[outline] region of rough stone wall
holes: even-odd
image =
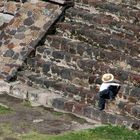
[[[5,24],[3,24],[1,28],[0,41],[0,71],[0,75],[1,79],[7,80],[7,81],[16,76],[16,72],[22,65],[22,63],[30,53],[31,51],[35,49],[36,46],[41,39],[49,28],[61,14],[63,10],[62,6],[52,4],[40,1],[41,2],[34,3],[26,2],[22,4],[22,5],[15,2],[10,2],[5,3],[1,2],[1,6],[2,12],[14,15],[14,17],[9,23]]]
[[[29,85],[46,88],[51,91],[55,92],[58,95],[62,95],[58,98],[54,98],[51,105],[56,108],[74,113],[98,120],[104,123],[124,124],[132,127],[135,122],[139,129],[140,109],[140,89],[139,85],[140,81],[139,68],[140,64],[139,29],[139,16],[140,12],[139,7],[139,2],[132,4],[132,1],[118,1],[111,3],[109,1],[93,0],[83,0],[81,1],[75,0],[75,6],[66,10],[65,16],[65,20],[58,23],[54,26],[53,34],[48,34],[43,43],[37,47],[36,52],[31,57],[27,59],[26,64],[27,70],[19,73],[18,79]],[[98,101],[96,84],[101,84],[101,76],[107,72],[111,72],[115,77],[118,80],[122,83],[121,89],[115,101],[107,101],[105,112],[100,112],[97,108]]]
[[[11,87],[13,87],[10,94],[22,98],[26,98],[32,101],[45,105],[50,105],[55,108],[85,116],[89,118],[101,121],[103,123],[122,124],[139,129],[140,127],[140,67],[140,44],[139,40],[140,24],[140,16],[139,1],[119,1],[91,0],[75,0],[75,5],[65,11],[65,13],[55,25],[49,29],[46,35],[40,43],[35,48],[33,43],[29,45],[34,48],[29,55],[22,55],[26,58],[20,70],[17,75],[17,80],[25,84],[26,86],[17,85]],[[122,83],[121,89],[115,101],[107,101],[106,108],[103,112],[97,109],[98,100],[97,91],[98,93],[97,84],[101,84],[101,76],[107,72],[111,72],[115,77],[118,80]],[[4,69],[2,74],[5,74],[7,69]],[[43,91],[39,90],[41,88],[45,89]],[[25,46],[29,46],[27,42]],[[36,91],[32,90],[30,89],[36,89]],[[26,22],[27,24],[32,22]]]

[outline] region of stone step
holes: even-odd
[[[139,82],[140,82],[139,80],[140,76],[139,72],[134,72],[130,70],[131,71],[127,70],[127,68],[123,65],[122,67],[116,66],[118,65],[114,66],[111,64],[105,62],[101,62],[97,61],[97,62],[93,64],[95,65],[89,65],[88,68],[89,69],[91,68],[93,70],[93,74],[97,74],[102,75],[104,73],[110,72],[110,73],[114,74],[115,78],[122,82],[123,83],[128,84],[130,86],[135,85],[133,86],[139,87]],[[81,69],[84,69],[87,62],[85,61],[80,61],[78,62]],[[90,63],[89,61],[88,63]]]
[[[31,74],[31,72],[30,71],[28,76],[27,73],[28,75],[28,71],[24,73],[26,75],[20,74],[23,75],[19,77],[22,77],[22,81],[26,81],[26,76],[27,77],[30,77],[27,80],[28,81],[33,81],[30,83],[34,82],[40,85],[45,85],[43,86],[50,88],[48,87],[58,88],[55,90],[62,90],[63,92],[67,91],[68,93],[68,90],[74,94],[78,93],[78,90],[80,93],[82,88],[83,90],[85,87],[85,92],[87,89],[87,93],[93,92],[93,94],[95,94],[99,91],[96,88],[96,84],[100,84],[97,82],[101,81],[100,77],[99,76],[95,76],[92,82],[95,82],[93,83],[88,85],[88,83],[85,84],[82,80],[80,82],[79,80],[75,78],[76,80],[72,82],[68,82],[68,80],[61,79],[57,77],[50,77],[42,74],[36,74],[38,73]],[[120,91],[118,95],[118,98],[122,100],[126,100],[124,101],[129,102],[136,104],[139,104],[140,97],[139,93],[140,89],[139,87],[131,86],[124,84],[123,83]],[[65,90],[63,83],[65,83],[67,88]],[[70,84],[72,84],[72,86],[67,86]],[[48,79],[49,77],[49,81]],[[74,89],[71,89],[72,88]]]
[[[113,64],[108,62],[104,62],[100,60],[96,61],[95,59],[85,58],[79,57],[81,56],[76,57],[73,55],[71,59],[73,59],[71,62],[69,57],[69,59],[65,59],[63,55],[67,55],[67,53],[59,51],[55,51],[58,56],[51,56],[50,55],[51,59],[45,58],[47,59],[41,58],[41,54],[40,56],[36,56],[36,58],[28,58],[27,61],[28,66],[32,69],[35,69],[36,67],[36,72],[39,68],[41,73],[41,71],[43,71],[44,66],[45,68],[45,63],[47,63],[48,72],[50,71],[49,67],[51,66],[49,65],[53,65],[52,69],[51,69],[54,73],[54,69],[59,71],[61,73],[59,70],[66,69],[72,69],[70,70],[73,74],[76,73],[71,71],[79,70],[78,71],[79,73],[83,72],[83,71],[90,74],[94,71],[94,74],[99,73],[99,75],[103,74],[104,72],[108,72],[108,71],[114,74],[117,78],[119,80],[124,83],[129,83],[129,85],[134,85],[139,86],[139,78],[140,76],[137,71],[135,71],[133,72],[132,70],[127,64],[123,63],[114,63],[114,66]],[[61,59],[57,59],[61,57],[63,58]],[[57,69],[57,64],[59,68]],[[52,60],[55,62],[51,62]],[[48,55],[46,54],[45,54],[46,56]],[[50,62],[46,62],[49,61],[51,61]],[[54,63],[54,65],[52,64]],[[57,71],[56,73],[58,73]],[[70,58],[70,55],[69,56]],[[86,75],[87,77],[87,74]]]
[[[97,61],[90,59],[78,59],[76,63],[77,63],[77,67],[75,68],[71,67],[66,63],[61,63],[42,60],[39,58],[28,58],[27,61],[27,67],[32,70],[38,73],[47,75],[47,76],[62,80],[64,79],[78,85],[83,85],[81,86],[89,87],[89,84],[93,84],[105,73],[109,72],[113,74],[114,74],[115,78],[121,82],[123,85],[124,83],[124,88],[122,88],[123,95],[134,96],[134,97],[139,99],[140,98],[139,94],[139,90],[140,76],[138,73],[130,71],[127,71],[125,67],[123,68],[117,66],[115,67],[111,64]],[[101,82],[99,83],[95,83],[97,84],[101,84]]]
[[[128,112],[118,114],[116,111],[112,112],[111,110],[111,112],[107,110],[106,109],[104,113],[104,111],[100,111],[93,106],[92,105],[90,106],[86,104],[75,102],[77,101],[72,101],[61,98],[56,98],[58,99],[55,99],[53,106],[54,107],[58,109],[62,109],[66,111],[74,113],[80,115],[88,117],[96,120],[101,119],[102,123],[106,123],[107,120],[106,115],[112,116],[113,117],[109,119],[110,124],[111,123],[110,121],[112,118],[113,124],[116,122],[115,118],[117,118],[119,116],[124,116],[125,119],[124,120],[127,118],[134,120],[139,122],[140,117],[139,110],[140,112],[140,108],[138,108],[137,107],[137,106],[132,107],[132,111],[130,115]],[[99,112],[104,114],[106,116],[102,117],[99,115],[98,117],[98,114]],[[94,114],[90,115],[92,109],[93,110],[95,111]],[[136,112],[136,107],[137,109],[137,110]],[[135,114],[132,113],[135,112]]]
[[[83,86],[79,86],[66,81],[63,79],[57,79],[49,77],[45,75],[41,75],[31,71],[27,70],[18,73],[18,80],[22,81],[24,83],[31,86],[40,87],[40,86],[48,89],[54,91],[56,91],[61,95],[66,98],[73,100],[75,100],[82,103],[90,104],[94,102],[95,101],[94,96],[97,94],[96,89],[90,90],[90,89]]]
[[[101,13],[97,13],[86,11],[88,10],[73,7],[71,8],[69,8],[66,12],[66,20],[70,21],[71,22],[77,22],[82,24],[91,25],[94,29],[96,28],[104,31],[105,32],[110,32],[108,33],[119,35],[123,37],[128,38],[132,40],[134,40],[138,39],[139,35],[140,27],[137,25],[130,23],[118,20],[119,18],[117,16],[109,14]]]
[[[106,1],[111,2],[116,4],[129,5],[130,7],[137,8],[137,5],[139,7],[140,2],[137,0],[104,0],[104,2],[108,2]],[[88,0],[83,0],[85,1],[81,0],[75,0],[75,2],[81,4],[82,5],[86,4],[84,5],[88,5],[93,6],[94,5],[102,2],[102,0],[92,0],[94,1]]]
[[[94,28],[83,25],[83,26],[68,24],[70,23],[62,23],[58,25],[58,30],[60,37],[62,34],[62,36],[64,35],[71,38],[72,39],[77,39],[81,41],[83,41],[90,44],[101,48],[108,49],[114,51],[114,50],[128,54],[134,56],[138,56],[140,52],[139,46],[139,42],[134,42],[126,38],[124,39],[122,39],[122,37],[114,35],[111,35],[107,33],[105,33],[99,30],[95,30]],[[88,31],[88,35],[87,33]]]
[[[136,104],[132,102],[123,100],[117,97],[115,101],[113,101],[107,100],[106,103],[106,110],[109,112],[116,112],[118,114],[122,114],[120,115],[135,117],[139,119],[140,119],[140,104]]]
[[[89,59],[88,54],[86,57],[86,54],[81,56],[80,54],[73,54],[64,50],[59,50],[52,47],[44,46],[38,46],[36,50],[36,52],[35,57],[39,59],[39,58],[45,61],[53,61],[54,63],[58,63],[60,65],[64,65],[62,66],[68,67],[73,69],[77,69],[76,68],[78,69],[77,63],[78,60],[83,59],[84,56],[84,59]]]
[[[21,73],[20,73],[18,78],[25,83],[37,87],[37,85],[40,85],[54,92],[55,92],[63,97],[68,101],[72,102],[76,102],[84,105],[85,106],[92,105],[93,107],[97,107],[98,105],[98,100],[97,93],[96,89],[89,90],[84,88],[85,87],[79,87],[75,85],[59,80],[55,80],[44,76],[42,78],[41,76],[34,73],[32,73],[28,71],[26,71],[24,75]],[[140,119],[139,113],[140,109],[140,105],[137,104],[132,102],[128,102],[128,101],[121,98],[117,97],[115,101],[107,101],[105,111],[114,113],[121,114],[133,117]]]
[[[135,21],[139,16],[140,12],[139,14],[139,5],[140,5],[139,1],[136,1],[136,0],[130,3],[129,2],[131,1],[128,1],[128,4],[126,0],[125,2],[119,1],[117,4],[117,1],[106,1],[96,0],[92,1],[88,0],[82,1],[77,0],[79,1],[75,0],[76,4],[80,4],[76,6],[81,7],[83,7],[87,9],[90,9],[86,7],[88,6],[87,5],[91,7],[91,11],[93,8],[98,9],[99,12],[105,12],[110,13],[116,15],[122,20],[128,20],[128,22],[132,22],[131,21],[135,22]]]
[[[27,61],[27,67],[32,70],[40,74],[43,74],[50,77],[63,80],[63,79],[71,82],[76,84],[80,84],[86,87],[88,87],[88,83],[89,73],[83,71],[77,68],[78,69],[69,66],[69,65],[64,64],[56,62],[57,63],[48,60],[46,61],[40,59],[34,58],[28,58]],[[93,62],[94,61],[90,62],[93,63]]]
[[[123,53],[118,51],[110,51],[106,49],[100,48],[99,48],[96,46],[92,46],[87,43],[78,41],[76,40],[71,40],[67,38],[66,38],[56,35],[53,36],[47,36],[45,44],[45,46],[39,46],[37,49],[37,54],[35,55],[44,55],[44,52],[48,52],[47,51],[46,48],[51,47],[49,48],[54,48],[57,50],[66,51],[64,52],[70,53],[66,55],[69,56],[74,56],[75,54],[78,59],[78,55],[80,59],[80,56],[84,58],[84,57],[87,58],[94,59],[107,62],[107,63],[111,63],[114,65],[116,65],[117,63],[118,66],[122,64],[122,63],[128,66],[131,70],[140,71],[139,67],[140,63],[140,61],[139,59]],[[72,59],[70,60],[75,60],[73,59]],[[44,51],[45,49],[46,51]]]
[[[10,96],[14,96],[14,97],[26,100],[29,100],[33,106],[34,105],[39,106],[52,108],[56,109],[60,111],[65,111],[68,113],[72,113],[76,115],[80,115],[82,117],[86,117],[87,119],[91,119],[94,121],[100,121],[105,124],[108,123],[110,123],[120,125],[124,125],[128,127],[132,127],[134,130],[133,126],[135,125],[139,127],[136,129],[140,129],[139,128],[140,123],[138,118],[133,118],[135,117],[119,114],[116,113],[118,112],[110,112],[106,110],[104,111],[100,111],[97,109],[92,105],[87,104],[73,100],[69,100],[68,98],[63,97],[57,92],[51,91],[47,89],[40,88],[28,86],[27,85],[20,82],[16,83],[18,84],[13,84],[13,85],[9,94]],[[7,94],[6,96],[8,96]]]

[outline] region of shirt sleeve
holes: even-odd
[[[109,86],[112,86],[110,85],[115,86],[120,86],[120,84],[116,83],[109,83]]]

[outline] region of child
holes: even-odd
[[[99,91],[99,110],[101,110],[105,109],[105,103],[106,99],[110,99],[111,100],[115,99],[115,97],[117,94],[120,88],[120,84],[113,82],[114,78],[114,77],[111,73],[107,73],[103,75],[102,78],[103,83],[101,85]]]

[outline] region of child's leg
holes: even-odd
[[[115,98],[113,93],[110,89],[109,91],[109,99],[113,100]]]
[[[99,92],[99,101],[98,106],[100,110],[101,110],[105,109],[105,105],[106,99],[105,101],[106,97],[106,96],[108,92],[108,90],[104,90],[104,91]]]
[[[105,108],[105,99],[101,97],[99,98],[99,102],[98,106],[100,110],[106,109]]]

